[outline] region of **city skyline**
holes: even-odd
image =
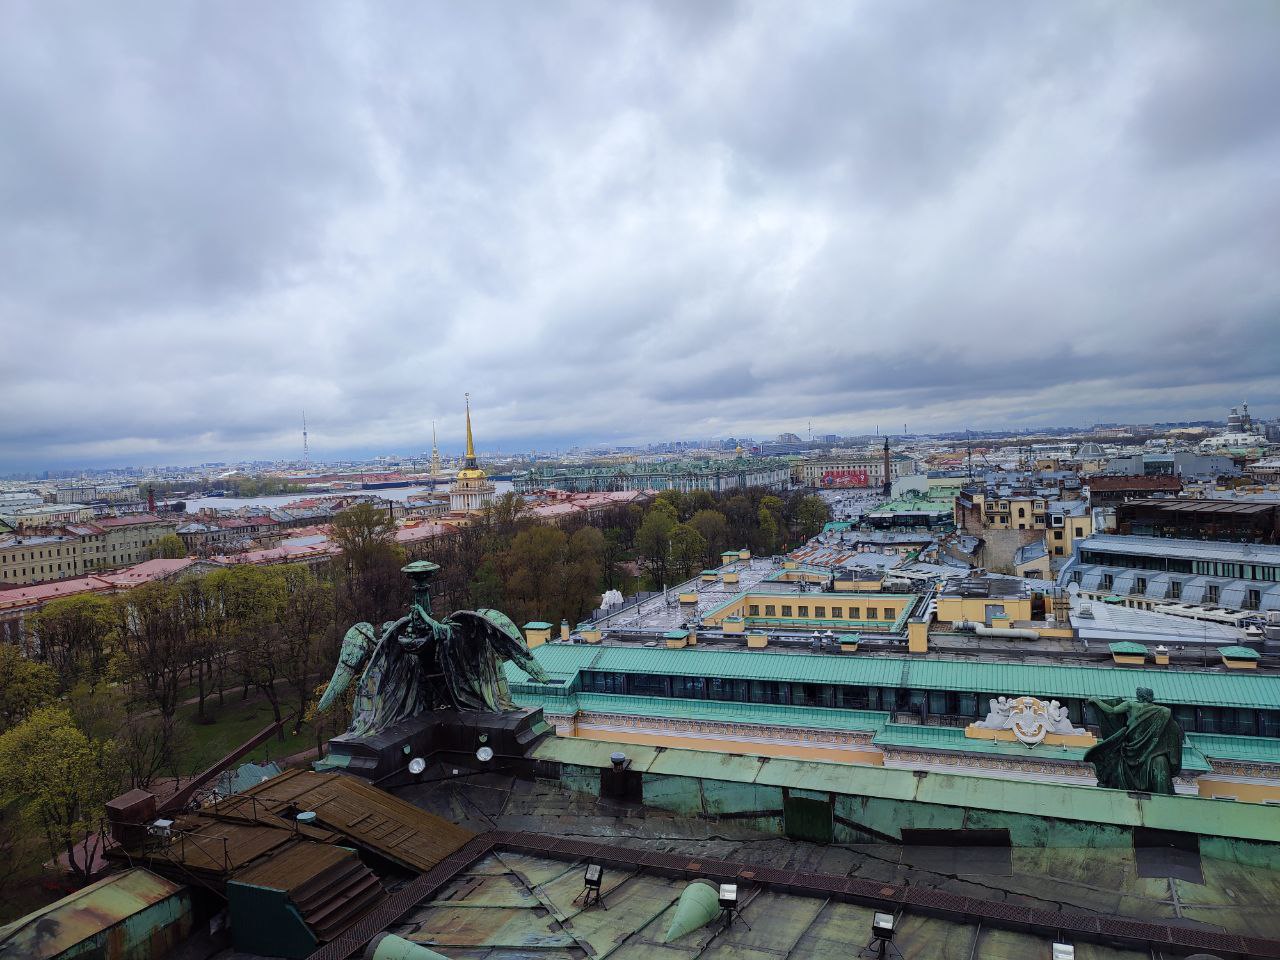
[[[1016,4],[807,6],[793,11],[764,5],[563,7],[558,16],[494,5],[406,8],[169,5],[77,10],[16,3],[0,46],[0,114],[13,146],[0,169],[4,414],[0,419],[0,469],[299,456],[304,409],[314,458],[428,447],[432,419],[449,447],[461,436],[461,395],[472,392],[482,448],[528,449],[673,436],[775,435],[812,420],[827,432],[916,431],[1214,417],[1246,396],[1263,416],[1280,409],[1280,242],[1274,160],[1280,140],[1280,16],[1272,4],[1027,8]]]

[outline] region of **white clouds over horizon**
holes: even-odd
[[[1216,416],[1244,396],[1264,415],[1280,414],[1280,56],[1280,6],[1247,0],[1229,5],[949,3],[550,3],[6,4],[0,22],[0,468],[296,454],[301,410],[306,409],[316,452],[423,449],[438,418],[443,443],[458,443],[462,392],[471,391],[484,446],[800,431],[851,432],[905,422],[913,429]]]

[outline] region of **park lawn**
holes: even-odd
[[[189,773],[199,772],[211,765],[274,721],[270,704],[259,695],[243,701],[237,693],[228,697],[224,706],[219,709],[216,696],[206,701],[206,716],[216,722],[202,725],[196,722],[196,706],[192,704],[181,706],[176,715],[184,733],[184,740],[180,752],[179,770]],[[284,742],[273,736],[246,756],[241,762],[271,760],[279,761],[309,749],[314,751],[315,739],[311,726],[304,724],[297,736],[291,735],[292,722],[286,722]]]

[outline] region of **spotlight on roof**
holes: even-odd
[[[408,765],[409,772],[415,776],[420,775],[426,770],[426,762],[424,758],[418,757],[411,759]]]
[[[738,897],[736,884],[723,883],[719,885],[718,897],[721,908],[725,910],[734,910],[737,906]]]
[[[1051,960],[1074,960],[1075,956],[1074,946],[1072,945],[1060,942],[1053,942],[1051,952]]]
[[[487,746],[481,746],[476,752],[476,758],[480,761],[486,763],[493,759],[494,755],[494,752],[492,748]]]
[[[574,903],[581,902],[584,909],[592,905],[593,901],[597,905],[603,906],[600,899],[603,876],[603,868],[601,864],[589,862],[585,867],[582,892],[575,898]]]
[[[873,916],[872,925],[872,935],[874,939],[883,940],[887,941],[892,940],[894,931],[894,916],[890,913],[875,912]]]

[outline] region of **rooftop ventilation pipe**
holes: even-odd
[[[1040,638],[1038,631],[1031,629],[1009,628],[991,628],[976,622],[964,620],[953,622],[953,630],[972,631],[978,636],[989,637],[1036,640]]]

